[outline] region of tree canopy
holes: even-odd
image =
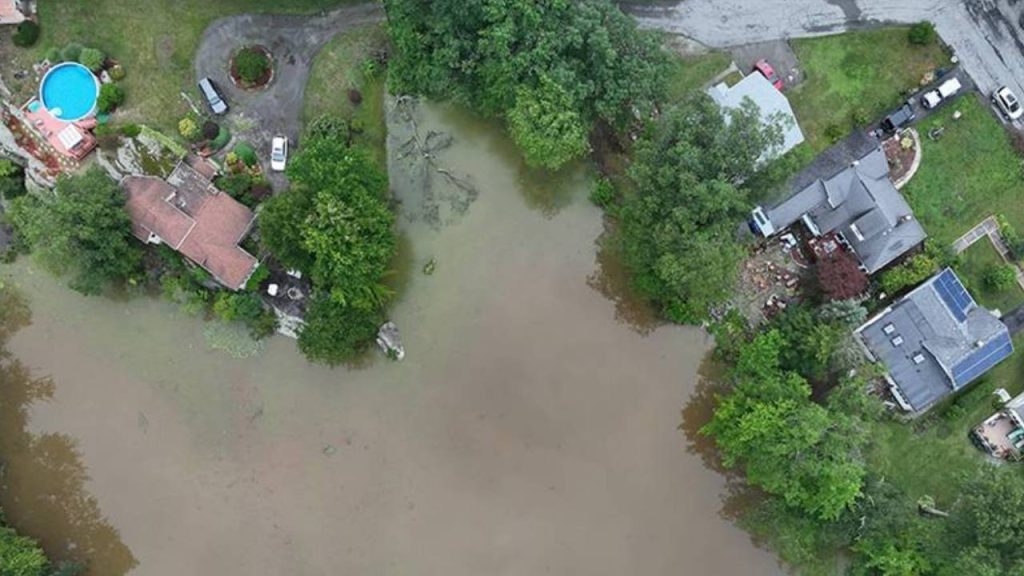
[[[636,117],[647,117],[664,93],[666,60],[656,34],[638,30],[635,22],[608,0],[554,0],[546,3],[529,0],[489,0],[468,3],[457,0],[385,0],[395,54],[390,64],[390,77],[396,91],[424,94],[436,98],[450,98],[467,104],[485,115],[507,116],[513,136],[529,164],[554,168],[587,152],[586,137],[594,121],[602,121],[621,131]]]
[[[11,202],[9,219],[24,243],[28,245],[44,265],[56,273],[70,276],[69,286],[84,294],[93,295],[127,280],[138,271],[141,260],[141,246],[131,235],[132,224],[125,207],[125,196],[116,183],[99,168],[93,168],[79,176],[65,176],[60,178],[52,194],[43,196],[27,195],[19,197]]]
[[[811,388],[800,375],[783,369],[780,358],[785,341],[778,331],[773,330],[757,336],[740,353],[733,373],[734,391],[722,399],[711,421],[701,431],[713,437],[723,454],[723,462],[728,466],[743,465],[748,482],[783,498],[787,504],[821,520],[835,520],[855,502],[860,493],[865,472],[860,452],[866,438],[856,419],[829,410],[811,401]]]
[[[395,253],[394,218],[385,200],[387,189],[386,178],[364,150],[349,145],[344,135],[332,130],[319,130],[307,136],[302,150],[293,157],[288,166],[291,189],[268,200],[260,214],[260,229],[263,244],[285,266],[306,271],[313,282],[315,291],[299,339],[299,347],[310,359],[336,364],[349,358],[374,336],[381,317],[380,311],[389,298],[389,291],[381,282]]]
[[[736,229],[749,205],[747,192],[742,185],[754,172],[762,155],[781,143],[782,133],[778,123],[763,124],[758,108],[749,100],[742,108],[730,112],[727,120],[718,106],[708,97],[701,95],[667,111],[648,136],[638,143],[630,174],[635,184],[635,193],[627,197],[621,211],[621,233],[624,259],[633,274],[634,284],[640,293],[658,303],[667,317],[676,322],[699,322],[707,316],[709,308],[730,297],[743,251],[736,241]]]

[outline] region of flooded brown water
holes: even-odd
[[[676,327],[636,329],[627,300],[606,297],[616,280],[594,279],[602,268],[595,242],[603,230],[599,211],[586,201],[587,180],[576,173],[547,181],[558,189],[547,195],[544,178],[525,178],[508,143],[490,125],[432,106],[419,116],[420,130],[451,129],[455,143],[437,158],[477,187],[476,199],[439,221],[424,217],[414,191],[401,186],[403,231],[412,249],[408,276],[392,315],[403,331],[408,357],[399,364],[378,359],[361,369],[325,369],[307,364],[289,340],[275,337],[259,357],[239,361],[206,348],[202,323],[164,302],[140,298],[126,303],[79,297],[25,261],[1,271],[30,297],[34,321],[12,338],[8,348],[32,372],[5,378],[3,393],[23,398],[0,413],[1,458],[21,479],[0,493],[11,520],[64,555],[89,557],[95,575],[278,574],[519,575],[525,574],[650,575],[778,574],[777,562],[722,516],[725,481],[692,450],[681,428],[683,407],[696,386],[709,341],[699,330]],[[425,277],[418,269],[433,256],[437,272]],[[31,447],[45,438],[56,438],[57,448]]]

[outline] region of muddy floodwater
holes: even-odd
[[[289,339],[274,337],[258,357],[241,360],[208,349],[201,322],[166,302],[141,298],[125,302],[80,297],[25,260],[0,272],[31,301],[32,323],[14,335],[7,347],[26,369],[5,372],[0,448],[6,468],[1,502],[11,521],[61,557],[88,557],[95,576],[394,574],[398,575],[778,575],[778,564],[723,515],[724,480],[690,450],[680,424],[710,342],[695,328],[638,326],[627,302],[609,297],[616,279],[601,279],[596,241],[602,233],[601,213],[586,200],[588,181],[581,169],[549,178],[524,173],[509,143],[493,126],[438,106],[415,110],[416,131],[449,133],[451,146],[438,146],[423,177],[435,180],[427,198],[413,177],[394,177],[407,253],[399,272],[401,292],[391,315],[402,330],[408,356],[398,364],[376,357],[364,367],[332,370],[307,364]],[[419,271],[431,257],[437,261],[432,276]]]

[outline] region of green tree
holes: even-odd
[[[513,139],[522,151],[528,165],[549,168],[557,168],[571,160],[581,157],[588,149],[586,129],[571,99],[569,92],[547,77],[543,77],[538,88],[520,87],[517,92],[516,103],[508,113],[509,130]]]
[[[317,295],[312,298],[304,319],[305,323],[299,331],[298,344],[300,350],[308,359],[333,366],[353,359],[373,341],[383,320],[382,314],[376,309],[370,310],[340,305],[328,296]]]
[[[508,116],[517,141],[534,164],[556,167],[584,152],[587,134],[596,120],[620,130],[648,116],[664,93],[667,60],[656,34],[639,31],[635,23],[608,0],[555,0],[547,3],[528,0],[492,0],[468,3],[457,0],[387,0],[385,4],[395,53],[388,67],[394,91],[417,93],[464,102],[487,116]],[[544,158],[539,154],[550,148],[558,152],[554,158]],[[570,127],[566,134],[558,127]]]
[[[805,380],[797,374],[783,370],[780,357],[785,341],[778,331],[773,330],[758,336],[740,352],[733,374],[734,390],[721,399],[710,422],[702,429],[702,433],[712,436],[720,449],[726,466],[743,466],[748,482],[782,498],[790,506],[822,521],[834,521],[854,504],[860,492],[865,471],[860,452],[867,438],[855,417],[833,413],[810,400],[811,391]]]
[[[19,535],[11,528],[0,526],[0,576],[44,576],[48,567],[48,562],[42,550],[34,540]]]
[[[623,256],[639,292],[659,305],[666,316],[673,321],[695,323],[706,319],[709,308],[723,302],[731,295],[744,251],[735,238],[735,231],[749,204],[746,190],[737,185],[752,176],[761,154],[781,142],[781,129],[777,123],[762,124],[758,108],[748,101],[741,109],[731,112],[728,123],[714,102],[702,94],[666,112],[648,136],[638,143],[630,174],[635,184],[635,193],[626,198],[620,213]]]
[[[66,176],[59,179],[52,195],[46,197],[22,196],[11,203],[10,220],[21,238],[45,266],[57,274],[70,276],[70,287],[84,294],[96,294],[113,285],[123,283],[138,271],[141,260],[141,248],[131,236],[131,221],[125,208],[125,196],[116,183],[99,168],[93,168],[79,176]]]

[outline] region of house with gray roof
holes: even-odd
[[[790,104],[784,94],[776,88],[760,73],[751,73],[731,87],[723,82],[708,88],[706,92],[724,111],[739,109],[748,97],[758,108],[763,122],[768,123],[779,119],[783,132],[782,146],[768,151],[760,157],[762,161],[773,159],[787,152],[805,140]]]
[[[756,207],[752,214],[752,228],[766,238],[801,223],[815,236],[833,233],[856,255],[868,275],[877,272],[922,242],[927,235],[903,197],[889,178],[889,166],[883,150],[877,146],[863,156],[827,179],[816,179],[773,208]]]
[[[990,311],[978,305],[952,270],[947,268],[926,281],[857,329],[855,333],[869,357],[887,368],[886,378],[898,403],[908,412],[921,413],[945,397],[962,389],[1014,352],[1008,328]]]

